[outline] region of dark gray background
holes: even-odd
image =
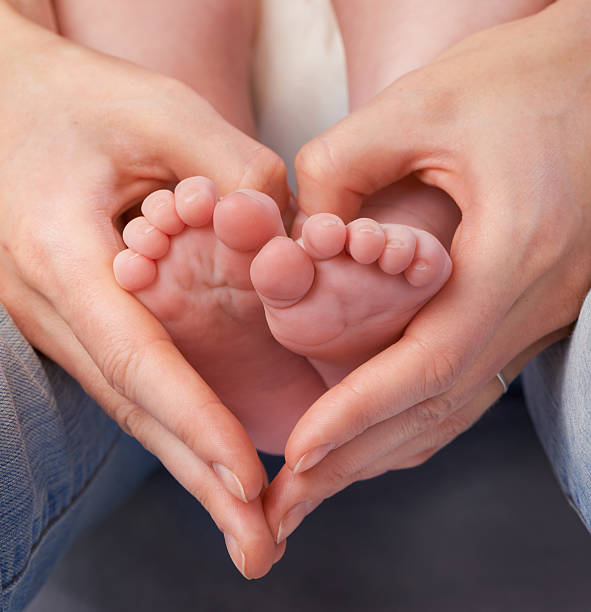
[[[591,611],[591,538],[563,497],[536,438],[517,387],[469,432],[423,466],[355,485],[324,504],[306,520],[289,540],[285,557],[264,579],[249,582],[239,577],[224,550],[222,537],[200,506],[163,470],[157,472],[114,514],[79,539],[27,612],[212,611],[306,612],[347,611],[456,611]],[[278,470],[279,460],[271,460],[269,466]]]

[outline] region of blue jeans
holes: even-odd
[[[128,496],[158,464],[157,460],[121,430],[84,392],[80,386],[59,367],[31,349],[0,305],[0,611],[21,611],[33,598],[58,560],[81,531],[111,511]]]
[[[528,409],[539,437],[560,484],[569,501],[589,531],[591,531],[591,292],[583,304],[576,327],[571,337],[553,345],[530,363],[523,374],[524,387]]]
[[[158,466],[157,460],[121,431],[65,372],[30,348],[0,305],[0,611],[21,611],[33,598],[56,563],[81,531],[114,509]],[[578,326],[572,338],[552,347],[529,366],[524,378],[532,416],[541,439],[565,492],[588,527],[591,523],[591,395],[591,298],[585,303]]]

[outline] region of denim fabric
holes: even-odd
[[[109,512],[133,490],[157,464],[156,460],[120,430],[84,392],[77,383],[55,364],[33,350],[0,305],[0,608],[3,612],[22,610],[34,596],[59,558],[83,529]]]
[[[540,439],[557,477],[571,504],[591,532],[591,293],[585,301],[573,334],[568,338],[552,346],[537,357],[527,368],[522,377],[529,411]]]

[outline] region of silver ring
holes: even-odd
[[[503,394],[507,393],[507,392],[509,388],[509,384],[506,379],[502,373],[503,372],[497,372],[496,376],[502,385],[503,387]]]

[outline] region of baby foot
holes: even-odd
[[[370,218],[357,219],[346,226],[336,215],[322,213],[310,217],[303,225],[301,238],[296,242],[284,236],[276,236],[256,255],[251,268],[252,282],[264,305],[269,326],[276,339],[285,347],[308,358],[329,386],[334,385],[353,369],[399,338],[404,328],[415,314],[446,282],[451,272],[451,261],[445,248],[431,233],[405,225],[395,224],[381,224]]]
[[[114,262],[115,277],[121,286],[131,292],[158,318],[188,361],[243,423],[257,447],[268,452],[281,453],[289,433],[301,415],[325,389],[319,376],[305,359],[289,351],[274,340],[266,324],[263,308],[251,284],[249,273],[251,263],[260,248],[273,237],[285,236],[279,210],[272,199],[262,193],[246,190],[235,192],[219,201],[214,183],[204,177],[194,177],[180,182],[174,192],[163,190],[150,194],[142,204],[142,215],[128,223],[122,237],[129,248],[119,253]]]

